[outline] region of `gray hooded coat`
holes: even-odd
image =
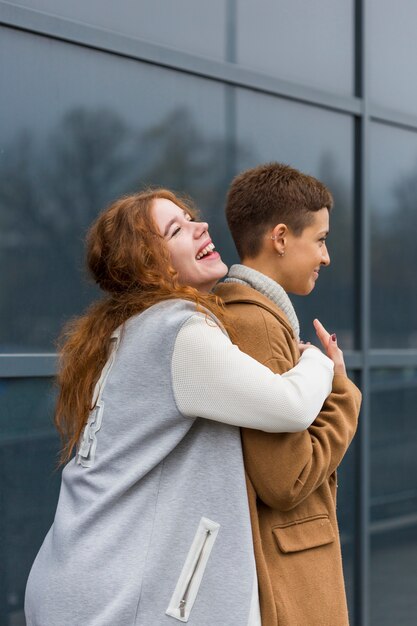
[[[156,305],[127,321],[121,334],[115,334],[112,354],[97,386],[96,407],[90,416],[76,457],[65,466],[55,519],[35,561],[28,582],[25,607],[27,626],[159,626],[187,622],[193,626],[247,626],[255,569],[239,428],[204,419],[185,416],[178,411],[172,388],[171,361],[176,336],[183,323],[195,312],[195,305],[181,301],[170,301]]]

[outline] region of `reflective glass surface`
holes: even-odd
[[[353,248],[354,242],[353,219],[353,124],[349,117],[240,89],[237,95],[237,135],[247,151],[237,161],[239,170],[269,161],[280,161],[288,164],[323,181],[334,194],[335,204],[330,221],[330,235],[327,242],[331,261],[330,267],[323,268],[313,293],[306,297],[291,297],[300,319],[303,340],[314,338],[312,320],[317,316],[330,329],[337,332],[339,343],[344,349],[353,348]]]
[[[99,211],[121,194],[150,184],[167,186],[191,194],[213,226],[212,233],[216,244],[228,258],[231,245],[225,226],[222,207],[226,186],[231,177],[231,154],[239,154],[240,148],[229,134],[231,114],[228,94],[225,86],[172,71],[9,29],[2,29],[0,39],[0,57],[9,61],[0,65],[0,85],[7,85],[0,100],[0,264],[8,270],[0,273],[0,352],[53,350],[55,337],[65,319],[80,312],[96,292],[85,282],[83,241],[87,227]]]
[[[402,0],[400,4],[394,0],[368,0],[367,5],[367,16],[369,49],[369,87],[372,100],[387,107],[415,115],[417,107],[417,82],[413,79],[417,58],[417,41],[415,28],[417,17],[417,5],[415,0]]]
[[[52,425],[53,395],[50,380],[30,379],[0,379],[0,581],[0,624],[7,626],[24,626],[22,610],[26,583],[31,565],[53,519],[58,495],[60,477],[57,468],[57,455],[59,444]]]
[[[116,3],[96,0],[68,2],[64,0],[19,0],[16,4],[47,13],[184,51],[218,60],[232,61],[250,68],[288,80],[345,94],[351,96],[353,89],[353,27],[354,23],[353,0],[337,3],[327,0],[319,0],[310,4],[300,0],[282,0],[278,3],[271,0],[259,0],[255,3],[248,0],[213,0],[203,3],[192,0],[140,0],[122,0]]]
[[[353,95],[354,65],[354,4],[352,0],[337,2],[330,0],[317,0],[313,2],[302,0],[263,0],[256,2],[249,0],[237,0],[236,33],[237,46],[236,57],[238,63],[262,72],[287,80],[347,95]]]
[[[416,236],[417,230],[417,133],[407,131],[379,124],[372,124],[370,133],[371,145],[370,185],[372,274],[371,279],[371,334],[372,346],[376,348],[417,348],[417,282],[416,278],[417,258]]]
[[[416,415],[417,393],[417,369],[394,370],[387,369],[374,371],[371,378],[371,574],[371,596],[372,626],[390,626],[394,625],[413,626],[417,621],[417,479],[417,424]]]
[[[143,39],[186,52],[222,60],[226,57],[227,17],[227,0],[210,0],[210,2],[196,2],[192,0],[121,0],[117,2],[98,0],[76,0],[69,2],[65,0],[11,0],[15,4],[111,31],[118,32],[131,37]]]

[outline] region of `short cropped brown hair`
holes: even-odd
[[[324,208],[331,210],[333,206],[333,198],[326,186],[314,177],[302,173],[288,165],[272,162],[244,171],[235,177],[229,188],[226,205],[226,218],[240,258],[253,258],[259,253],[265,232],[279,223],[285,223],[295,235],[299,235],[312,221],[312,213]]]

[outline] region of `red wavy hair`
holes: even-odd
[[[107,293],[102,299],[92,304],[84,315],[69,322],[64,329],[60,339],[60,369],[57,380],[59,389],[54,420],[62,440],[61,463],[69,460],[80,437],[91,409],[93,390],[107,359],[111,333],[130,317],[163,300],[180,298],[194,302],[198,310],[206,309],[212,312],[230,331],[230,327],[224,307],[219,298],[212,294],[204,294],[189,286],[180,284],[177,273],[171,264],[168,248],[153,219],[152,212],[153,201],[159,197],[170,200],[193,216],[197,213],[190,201],[166,189],[158,188],[122,197],[107,208],[94,222],[87,235],[87,265],[96,282]]]

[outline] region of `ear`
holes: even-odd
[[[271,238],[273,246],[281,257],[285,253],[286,243],[287,245],[288,228],[285,224],[279,223],[272,229],[271,234]]]

